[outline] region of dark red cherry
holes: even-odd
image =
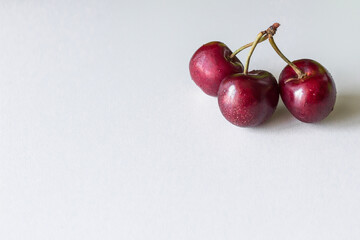
[[[243,71],[243,66],[237,57],[229,58],[232,52],[223,42],[214,41],[206,44],[201,47],[195,52],[190,61],[189,67],[191,76],[194,82],[207,94],[213,96],[217,96],[219,86],[222,80],[229,75]]]
[[[283,70],[280,75],[279,80],[280,91],[281,97],[286,107],[295,117],[301,121],[310,123],[320,121],[328,116],[334,107],[336,98],[336,89],[335,84],[331,75],[321,64],[313,60],[307,59],[303,59],[292,62],[306,75],[300,80],[294,70],[288,65]]]
[[[255,70],[246,74],[240,73],[231,75],[224,79],[220,85],[218,96],[218,103],[222,113],[226,119],[235,125],[242,127],[250,127],[258,125],[269,119],[274,112],[278,103],[279,95],[279,89],[276,80],[272,74],[266,71],[260,70]]]

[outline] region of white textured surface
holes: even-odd
[[[124,240],[215,239],[335,240],[360,238],[360,119],[359,43],[360,5],[357,0],[349,1],[196,1],[192,0],[176,1],[15,1],[0,2],[0,239],[8,240],[29,239],[120,239]],[[282,24],[275,37],[279,46],[290,59],[313,58],[327,67],[336,81],[338,92],[336,108],[329,118],[318,124],[305,124],[293,119],[281,103],[270,121],[259,128],[243,129],[232,126],[221,116],[216,99],[204,95],[189,78],[188,60],[200,45],[212,40],[222,40],[233,49],[253,40],[259,31],[265,29],[276,20]],[[270,70],[277,78],[284,65],[266,42],[255,49],[250,68]],[[244,62],[245,52],[240,57]]]

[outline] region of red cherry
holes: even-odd
[[[232,52],[224,43],[215,41],[216,42],[210,42],[204,45],[197,50],[192,57],[190,61],[189,67],[191,76],[194,82],[207,94],[213,96],[217,96],[219,86],[222,80],[227,76],[231,74],[238,73],[243,71],[243,65],[237,57],[229,58]]]
[[[279,93],[278,85],[273,75],[267,71],[259,70],[255,70],[246,74],[240,73],[229,76],[222,81],[219,89],[218,102],[220,109],[226,119],[235,125],[242,127],[250,127],[258,125],[269,119],[274,112],[278,103]]]
[[[328,116],[332,110],[333,110],[336,98],[336,88],[332,77],[328,71],[319,63],[313,60],[307,59],[303,59],[292,62],[306,75],[300,79],[291,66],[287,65],[280,74],[279,81],[281,97],[286,107],[295,117],[301,121],[310,123],[320,121]]]

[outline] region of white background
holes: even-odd
[[[216,1],[212,0],[154,1],[36,1],[2,1],[0,5],[0,240],[31,239],[82,239],[161,240],[178,239],[191,240],[248,239],[305,240],[360,239],[360,120],[359,1],[286,1]],[[187,65],[193,52],[204,43],[214,40],[223,41],[233,50],[254,39],[258,33],[277,21],[282,23],[275,38],[280,48],[290,59],[311,58],[323,64],[334,77],[338,92],[335,110],[326,120],[317,124],[305,124],[294,119],[280,103],[273,117],[265,124],[257,128],[245,129],[233,126],[222,117],[215,98],[203,94],[190,78]],[[249,69],[267,69],[277,77],[285,64],[265,41],[255,51]],[[244,63],[247,50],[238,56]]]

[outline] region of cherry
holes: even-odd
[[[194,82],[207,94],[211,96],[217,96],[219,86],[222,80],[227,76],[234,73],[243,72],[243,66],[239,59],[235,56],[231,58],[232,52],[224,43],[216,41],[205,44],[196,51],[192,57],[190,61],[189,67],[191,76]]]
[[[248,73],[248,68],[251,56],[257,44],[266,32],[259,33],[250,50],[243,73],[234,74],[224,79],[221,83],[219,88],[218,103],[223,116],[229,121],[235,125],[242,127],[249,127],[256,126],[262,123],[272,116],[278,103],[279,95],[279,89],[276,80],[272,74],[266,71],[260,70],[255,70]]]
[[[271,117],[277,106],[279,97],[279,91],[277,82],[273,75],[267,71],[259,70],[254,70],[246,74],[242,73],[232,75],[224,79],[220,85],[218,99],[218,103],[223,116],[229,121],[235,125],[242,127],[250,127],[259,125]]]
[[[292,115],[301,121],[311,123],[320,121],[327,117],[333,109],[336,101],[336,89],[334,81],[329,72],[319,63],[313,60],[307,59],[303,59],[290,62],[280,51],[277,47],[272,37],[270,37],[269,41],[275,50],[288,64],[282,71],[279,78],[280,94],[283,102]]]

